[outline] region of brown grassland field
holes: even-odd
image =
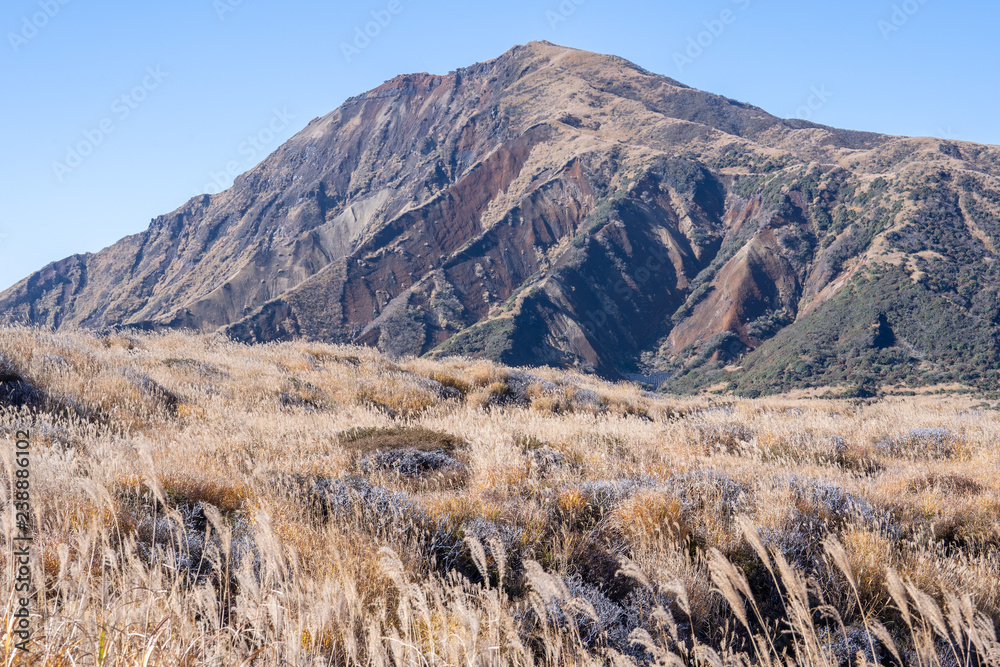
[[[387,359],[371,349],[305,343],[244,346],[213,335],[63,334],[0,328],[0,437],[5,451],[1,487],[3,535],[13,536],[14,441],[17,430],[30,430],[30,487],[33,518],[31,652],[17,651],[12,545],[0,553],[0,585],[7,594],[0,637],[4,665],[709,665],[1000,665],[996,624],[1000,619],[1000,414],[969,395],[934,395],[861,401],[798,398],[667,397],[561,370],[508,368],[478,360]]]

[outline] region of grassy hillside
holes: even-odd
[[[883,664],[1000,665],[995,623],[1000,621],[1000,423],[995,412],[969,398],[918,397],[875,401],[671,399],[573,373],[543,369],[517,370],[482,361],[387,360],[369,348],[293,343],[246,346],[212,335],[92,336],[0,329],[0,433],[9,453],[17,430],[30,431],[35,643],[30,654],[13,652],[14,596],[6,603],[0,639],[7,665],[322,665],[855,664],[858,653]],[[13,591],[11,548],[0,552],[0,586]],[[16,479],[9,455],[0,495],[9,507]],[[0,518],[5,536],[18,530],[5,511]]]

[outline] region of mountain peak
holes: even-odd
[[[574,48],[556,44],[547,40],[533,40],[521,45],[516,45],[512,47],[506,52],[501,57],[511,54],[522,52],[522,51],[534,54],[547,54],[572,52],[589,53],[589,52]]]
[[[390,354],[477,355],[517,364],[573,366],[614,377],[671,378],[675,389],[721,382],[749,391],[792,384],[856,382],[858,356],[891,368],[908,381],[946,379],[958,371],[998,383],[1000,320],[980,294],[1000,294],[998,213],[1000,149],[969,144],[939,144],[782,120],[750,105],[693,89],[619,58],[538,41],[515,47],[497,58],[444,74],[400,74],[314,121],[220,195],[199,197],[97,254],[74,256],[47,266],[0,295],[0,312],[6,320],[60,328],[183,328],[220,332],[245,342],[303,338],[374,345]],[[982,354],[973,370],[959,368],[933,332],[945,330]],[[872,345],[871,325],[881,315],[893,330],[892,345]]]

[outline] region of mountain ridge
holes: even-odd
[[[392,354],[481,354],[511,364],[575,366],[614,377],[633,372],[669,373],[668,389],[686,391],[722,383],[737,391],[755,393],[826,383],[866,387],[880,380],[856,362],[867,358],[887,382],[925,383],[969,377],[996,386],[1000,335],[992,303],[1000,293],[995,267],[1000,149],[970,143],[849,131],[773,116],[759,108],[685,86],[619,58],[533,41],[494,58],[444,75],[402,74],[318,117],[222,193],[197,197],[98,253],[71,256],[47,266],[0,294],[5,321],[60,327],[192,328],[252,342],[301,338],[370,344]],[[955,358],[904,302],[869,292],[888,279],[897,294],[935,307],[964,334],[978,368],[950,369]],[[894,347],[865,346],[865,330],[880,321],[904,329]],[[831,331],[822,323],[839,319],[848,331]],[[972,276],[962,267],[970,262],[986,267]]]

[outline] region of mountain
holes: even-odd
[[[412,74],[397,77],[312,122],[222,194],[200,196],[97,254],[77,255],[55,262],[0,294],[0,311],[7,322],[68,328],[191,328],[251,342],[303,338],[374,345],[391,354],[484,355],[508,364],[574,366],[613,377],[654,378],[677,392],[717,386],[752,395],[804,386],[845,385],[862,394],[883,384],[912,385],[959,382],[990,390],[1000,386],[1000,276],[996,248],[1000,241],[1000,148],[969,143],[848,131],[772,116],[759,108],[697,90],[616,57],[535,42],[448,75]]]

